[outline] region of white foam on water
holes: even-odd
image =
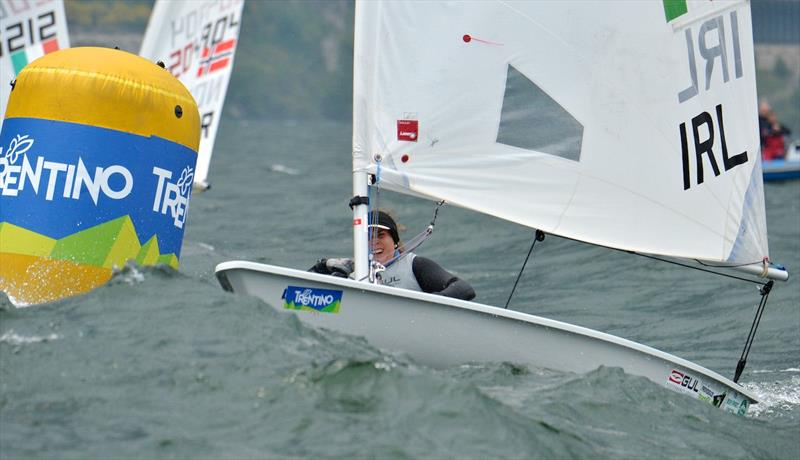
[[[15,333],[12,328],[1,335],[0,338],[0,343],[5,343],[16,346],[19,345],[26,345],[36,343],[47,342],[60,339],[61,337],[54,333],[47,336],[25,336]]]
[[[24,302],[11,295],[6,293],[6,296],[11,304],[15,307],[18,308],[26,308],[31,306],[34,304]]]
[[[788,369],[778,370],[779,371],[771,370],[754,370],[750,372],[754,374],[765,373],[773,373],[777,372],[784,373],[800,373],[800,368],[786,368]]]
[[[796,410],[800,407],[800,375],[793,375],[787,380],[777,380],[770,382],[758,382],[746,383],[743,386],[757,395],[760,403],[750,407],[749,411],[749,415],[755,416],[764,415],[770,415],[779,412],[786,412]],[[786,372],[799,373],[800,369],[792,368],[784,370],[770,372],[788,373]]]
[[[128,263],[123,268],[119,269],[115,266],[113,270],[113,279],[117,282],[123,282],[129,285],[141,284],[145,279],[144,274],[139,271],[134,263]]]
[[[274,164],[270,166],[270,170],[274,172],[278,172],[287,174],[288,175],[298,175],[299,171],[295,169],[279,164]]]
[[[197,245],[204,249],[208,250],[209,251],[214,251],[215,249],[215,247],[209,244],[201,242],[198,242]]]

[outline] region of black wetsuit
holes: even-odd
[[[420,256],[416,256],[413,261],[412,269],[416,279],[423,292],[432,293],[464,300],[471,300],[475,297],[475,293],[472,287],[466,282],[448,272],[435,262],[430,259]]]

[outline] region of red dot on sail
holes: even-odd
[[[465,34],[464,36],[463,34],[463,40],[465,43],[469,43],[472,39],[472,38],[469,34]]]
[[[404,154],[403,156],[402,154],[401,160],[404,164],[405,163],[409,161],[409,156],[406,154]]]

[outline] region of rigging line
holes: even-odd
[[[717,268],[731,268],[742,267],[756,264],[757,263],[762,263],[765,261],[753,262],[747,262],[739,264],[723,265],[716,265],[706,262],[700,260],[694,259],[697,263],[701,265],[706,267]]]
[[[430,238],[433,232],[435,226],[435,222],[437,218],[439,209],[447,202],[444,200],[439,200],[434,210],[434,214],[432,219],[428,226],[421,232],[418,235],[411,239],[404,249],[403,253],[412,251],[418,247]],[[393,261],[390,261],[390,265]]]
[[[509,304],[524,270],[525,267],[531,255],[534,248],[536,241],[544,241],[544,233],[540,230],[536,230],[535,237],[523,264],[520,270],[504,307],[506,309],[508,309]]]
[[[388,261],[388,263],[384,266],[387,268],[402,258],[406,255],[420,246],[432,236],[439,209],[447,202],[444,200],[440,200],[435,208],[433,217],[429,225],[421,232],[412,238],[405,244],[403,246],[403,250],[396,256]]]
[[[766,304],[773,285],[775,281],[771,280],[761,288],[761,299],[758,307],[742,353],[738,362],[733,380],[733,382],[737,383],[746,365],[750,350],[754,341],[755,335],[759,326],[761,318],[765,309]]]
[[[619,251],[647,258],[688,268],[721,276],[739,280],[756,284],[763,286],[769,283],[728,274],[693,266],[675,261],[673,261],[645,254],[613,248],[610,248]],[[697,261],[698,263],[702,262]]]
[[[395,256],[387,262],[384,266],[384,268],[387,268],[406,256],[412,251],[418,247],[429,238],[433,230],[429,227],[428,228],[410,240],[409,240],[408,244],[404,245],[404,250]]]
[[[622,249],[595,243],[588,243],[585,241],[561,235],[554,235],[560,238],[584,244],[589,244],[595,246],[629,254],[639,256],[688,268],[716,275],[748,282],[764,286],[768,282],[759,281],[719,272],[705,269],[675,261],[673,261],[638,252],[631,250]],[[702,265],[704,264],[700,261],[695,259],[696,262]],[[730,266],[721,266],[718,268],[724,268]]]

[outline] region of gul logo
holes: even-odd
[[[38,197],[43,178],[46,183],[45,200],[52,201],[58,191],[63,198],[80,200],[82,190],[88,192],[96,206],[101,193],[111,199],[118,200],[127,197],[133,188],[133,178],[129,170],[120,165],[112,165],[108,167],[95,167],[92,175],[79,156],[77,164],[48,161],[42,156],[37,157],[35,165],[31,165],[26,152],[32,148],[35,141],[27,135],[17,135],[11,140],[4,154],[0,145],[0,187],[4,196],[17,196],[28,183]],[[119,178],[111,181],[114,176]],[[21,157],[21,163],[17,164]]]
[[[187,166],[183,170],[178,180],[174,183],[169,181],[172,177],[172,172],[163,168],[153,167],[153,174],[158,177],[158,183],[152,209],[155,212],[166,215],[168,211],[173,219],[173,224],[178,228],[182,228],[185,221],[188,208],[188,204],[193,181],[193,169]]]
[[[698,392],[699,380],[687,374],[685,374],[677,370],[673,369],[668,377],[668,381],[684,388],[687,390],[690,390],[694,392]]]
[[[392,286],[396,286],[400,283],[401,279],[397,276],[383,277],[379,274],[377,274],[378,277],[382,285]]]

